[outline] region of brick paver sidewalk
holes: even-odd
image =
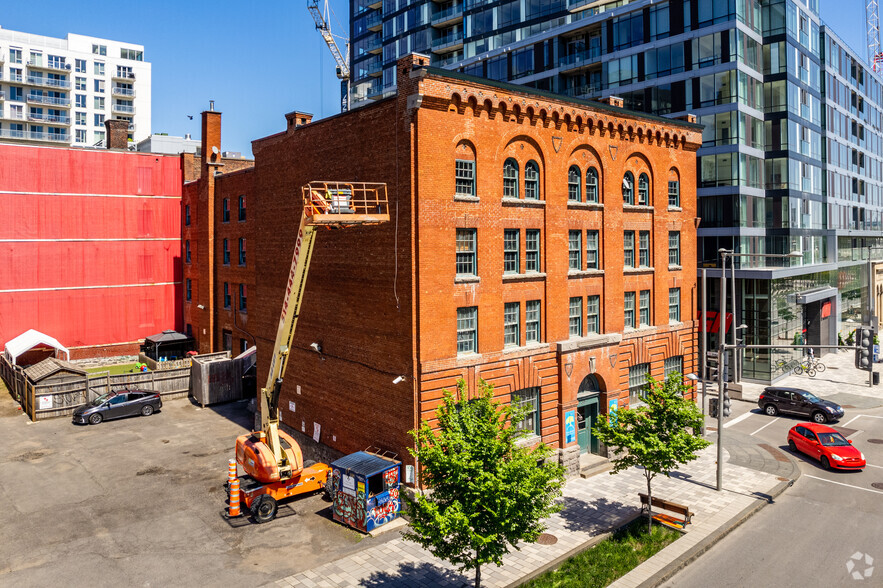
[[[615,475],[601,474],[588,479],[572,479],[566,484],[563,497],[564,509],[547,520],[547,532],[558,538],[554,545],[524,544],[521,549],[506,556],[502,567],[489,565],[482,568],[483,585],[490,587],[507,587],[590,544],[604,533],[619,526],[639,512],[637,493],[646,491],[646,481],[641,471],[635,468]],[[712,446],[703,451],[700,458],[673,474],[671,478],[657,477],[653,485],[653,495],[689,506],[695,514],[686,535],[619,581],[621,586],[637,586],[753,504],[766,501],[771,490],[781,484],[781,480],[770,474],[729,464],[724,469],[724,492],[714,490],[716,472],[715,461],[716,448]],[[350,556],[280,580],[277,586],[298,588],[367,586],[440,587],[470,585],[472,578],[462,574],[413,543],[398,538],[363,550]]]

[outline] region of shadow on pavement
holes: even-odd
[[[362,580],[361,586],[372,588],[410,588],[418,586],[448,586],[453,587],[472,586],[473,582],[465,576],[455,572],[439,568],[429,563],[409,563],[400,563],[396,570],[392,571],[376,572],[367,578]]]
[[[635,505],[626,505],[620,502],[613,502],[601,497],[590,502],[577,498],[566,496],[561,501],[563,507],[559,515],[563,520],[564,528],[572,532],[586,532],[597,533],[606,531],[615,526],[617,522],[637,512],[638,508],[637,504],[638,498],[635,494]]]
[[[254,424],[254,413],[248,410],[248,400],[235,400],[229,402],[207,405],[204,408],[213,412],[241,426],[248,431],[252,431]],[[188,400],[193,407],[198,408],[202,408],[191,395]]]

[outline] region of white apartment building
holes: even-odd
[[[8,30],[0,28],[0,140],[103,147],[106,135],[104,120],[112,118],[129,120],[129,141],[137,142],[151,135],[151,65],[143,60],[144,46],[73,34],[61,39]]]

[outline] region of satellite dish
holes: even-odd
[[[213,146],[212,148],[212,152],[215,154],[218,154],[219,152],[219,150],[217,146]]]

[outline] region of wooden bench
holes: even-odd
[[[654,514],[652,518],[663,525],[679,530],[683,530],[685,526],[691,523],[692,513],[687,506],[679,504],[663,499],[658,498],[654,496],[652,500],[652,505],[654,509],[658,508],[672,512],[681,516],[683,518],[677,518],[665,513]],[[639,493],[639,497],[642,504],[642,512],[647,509],[648,499],[648,495],[643,493]]]

